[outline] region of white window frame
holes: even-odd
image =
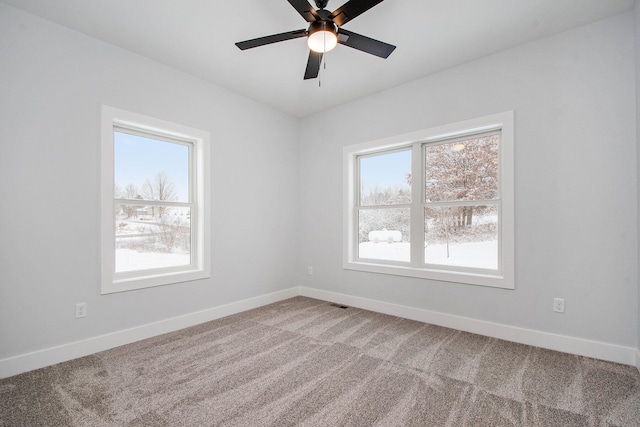
[[[211,248],[209,179],[210,161],[210,132],[103,105],[101,116],[101,294],[107,294],[208,278],[211,274],[210,259]],[[126,199],[116,199],[114,192],[114,131],[125,132],[186,145],[190,147],[189,183],[190,191],[188,202],[168,202],[142,201],[143,205],[172,205],[191,208],[191,263],[185,266],[150,269],[115,273],[115,204],[126,203]]]
[[[344,179],[343,198],[343,269],[421,278],[433,280],[510,289],[515,289],[514,160],[514,111],[508,112],[462,121],[406,134],[344,147],[343,152],[343,175]],[[498,270],[489,272],[460,267],[430,266],[424,262],[424,209],[424,144],[477,134],[497,130],[501,131],[499,151],[499,197],[497,202],[499,214]],[[412,176],[420,176],[420,183],[414,182],[412,186],[410,229],[411,253],[411,262],[404,262],[364,259],[358,259],[358,206],[359,188],[358,157],[375,153],[382,153],[409,147],[412,149]]]

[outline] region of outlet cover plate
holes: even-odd
[[[553,311],[556,312],[560,313],[564,313],[565,309],[565,300],[562,298],[554,298],[553,307]]]
[[[87,304],[85,303],[77,303],[76,306],[75,317],[78,318],[82,318],[86,317],[87,313]]]

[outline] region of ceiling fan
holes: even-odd
[[[297,38],[306,37],[310,51],[305,73],[304,79],[312,79],[318,76],[323,54],[334,48],[338,43],[382,58],[387,58],[394,50],[395,46],[340,28],[348,22],[384,0],[350,0],[339,8],[332,12],[325,10],[328,0],[315,0],[317,10],[311,7],[307,0],[287,0],[309,24],[308,30],[302,29],[258,38],[235,43],[237,47],[243,50]]]

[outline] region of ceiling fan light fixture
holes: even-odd
[[[271,44],[299,38],[307,37],[307,43],[310,50],[304,76],[304,80],[317,78],[323,61],[323,54],[333,49],[338,43],[356,50],[385,59],[393,52],[396,46],[386,43],[343,29],[343,25],[382,2],[384,0],[348,0],[340,7],[332,12],[326,9],[329,0],[314,0],[317,9],[313,8],[309,0],[288,0],[289,4],[293,7],[308,24],[307,28],[260,37],[235,43],[240,50],[250,49]]]
[[[316,21],[311,24],[308,33],[308,45],[310,49],[316,52],[323,53],[330,51],[337,45],[337,30],[335,26],[332,22],[322,21]]]

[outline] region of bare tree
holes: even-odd
[[[138,190],[136,186],[134,184],[130,183],[125,188],[124,194],[124,198],[133,200],[139,198]]]
[[[166,172],[162,171],[157,173],[152,183],[148,178],[142,186],[141,193],[144,200],[168,201],[174,201],[178,199],[177,191],[174,184],[171,180]],[[168,208],[163,206],[153,207],[154,217],[157,209],[159,216],[163,216],[168,210]]]
[[[134,184],[130,183],[125,188],[122,195],[122,198],[133,200],[135,199],[139,199],[142,197],[138,193],[137,187]],[[133,205],[123,205],[122,207],[124,212],[128,218],[135,216],[137,210],[137,206]]]

